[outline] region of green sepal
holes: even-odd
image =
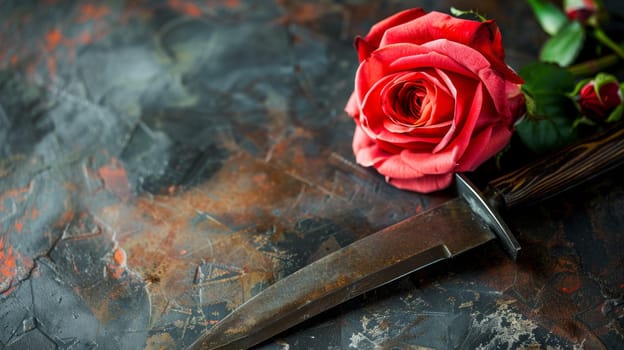
[[[585,78],[587,79],[583,79],[577,82],[574,89],[573,90],[569,95],[571,97],[575,97],[580,94],[581,89],[593,79],[591,78]]]
[[[616,77],[610,74],[609,74],[601,72],[595,76],[594,81],[594,90],[599,100],[601,100],[600,91],[601,88],[605,85],[611,83],[618,83],[618,81]]]
[[[454,7],[451,7],[450,10],[451,14],[457,17],[460,17],[470,15],[476,17],[479,21],[484,22],[488,20],[486,17],[482,15],[478,12],[474,10],[460,10]]]
[[[596,122],[586,116],[582,116],[576,119],[575,119],[572,125],[573,130],[574,129],[577,129],[579,126],[584,125],[592,126],[596,126]]]
[[[620,121],[622,117],[624,110],[624,102],[619,105],[613,110],[609,116],[606,121],[608,123],[612,123]]]

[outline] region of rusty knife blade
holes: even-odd
[[[432,264],[452,257],[490,241],[497,236],[491,228],[492,223],[484,220],[476,214],[470,199],[460,196],[450,201],[363,238],[304,267],[270,286],[240,306],[205,333],[190,349],[246,349],[267,339],[305,320],[352,298]],[[511,235],[516,247],[511,248],[516,253],[519,247]]]

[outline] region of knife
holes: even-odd
[[[489,182],[483,194],[462,174],[454,175],[458,196],[454,199],[367,236],[306,266],[271,285],[240,306],[203,334],[189,349],[245,349],[264,341],[305,320],[352,298],[442,260],[448,259],[497,238],[512,259],[516,259],[520,246],[499,213],[512,207],[536,202],[566,190],[619,165],[624,158],[624,128],[620,123],[580,143],[569,146],[543,159]]]

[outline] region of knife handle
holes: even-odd
[[[618,123],[578,143],[572,144],[556,152],[549,156],[489,182],[485,197],[490,198],[490,204],[498,208],[507,208],[530,203],[550,197],[582,183],[589,179],[615,167],[624,161],[624,127],[623,123]]]

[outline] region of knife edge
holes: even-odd
[[[449,258],[492,240],[496,237],[484,222],[472,212],[471,207],[459,197],[363,238],[306,266],[273,284],[240,306],[209,330],[193,345],[190,349],[242,349],[250,347],[330,308],[380,286],[391,282],[415,271]]]

